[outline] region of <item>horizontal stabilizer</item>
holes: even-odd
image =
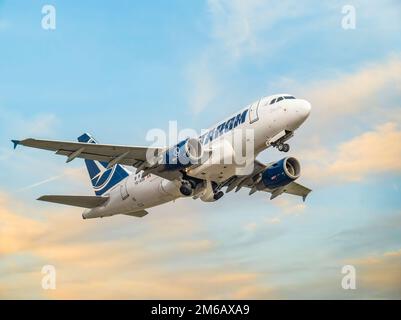
[[[142,210],[140,211],[128,213],[123,213],[126,215],[137,217],[143,217],[148,214],[148,211],[144,210]]]
[[[55,203],[73,206],[87,208],[92,208],[100,206],[106,202],[109,198],[108,197],[92,196],[81,196],[59,195],[44,195],[37,199],[37,200]]]

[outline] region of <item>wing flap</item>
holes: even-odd
[[[81,196],[59,195],[45,195],[38,198],[37,200],[67,205],[86,208],[92,208],[100,206],[106,202],[110,197],[90,196]]]

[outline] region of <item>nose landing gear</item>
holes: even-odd
[[[220,190],[220,189],[216,182],[212,181],[213,182],[207,182],[205,187],[204,182],[202,184],[201,189],[198,188],[201,180],[200,181],[196,181],[192,178],[188,180],[186,179],[181,179],[181,185],[179,190],[182,195],[186,197],[194,196],[194,200],[199,197],[204,201],[208,202],[220,200],[219,199],[224,196],[224,192]],[[202,188],[207,188],[206,189],[206,197],[205,192]],[[200,191],[203,195],[201,197],[199,194]]]
[[[290,146],[284,142],[288,140],[295,134],[291,131],[285,130],[283,130],[271,138],[266,141],[266,145],[267,147],[271,146],[276,148],[280,151],[283,152],[287,152],[290,150]]]
[[[290,148],[289,144],[283,143],[281,143],[277,145],[277,149],[282,152],[287,152],[291,149]]]

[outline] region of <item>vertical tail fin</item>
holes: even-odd
[[[101,196],[111,188],[127,177],[131,174],[125,168],[118,164],[109,169],[107,167],[108,163],[94,160],[85,159],[85,162],[94,191],[97,196]],[[78,141],[84,143],[97,143],[93,137],[86,133],[85,133],[78,137]]]

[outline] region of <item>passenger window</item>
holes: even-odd
[[[276,98],[274,99],[270,102],[270,105],[275,103],[276,102]]]
[[[283,97],[279,97],[277,100],[278,103],[280,101],[283,100]]]

